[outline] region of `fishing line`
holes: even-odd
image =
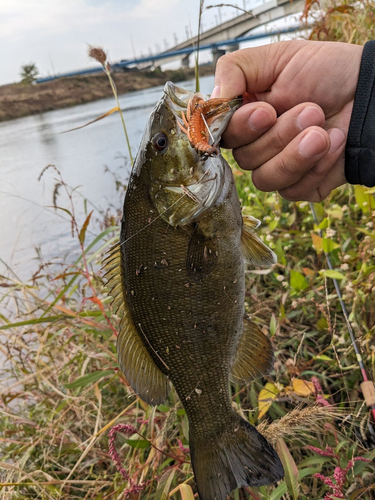
[[[375,387],[373,382],[368,376],[358,344],[350,321],[349,316],[337,279],[332,278],[344,317],[351,341],[362,375],[363,381],[360,385],[366,405],[370,408],[373,420],[375,423]],[[324,252],[329,270],[335,270],[328,252],[324,251]],[[318,226],[319,222],[312,202],[310,202],[310,207],[315,224]],[[322,236],[322,231],[318,227],[318,233],[321,238]]]
[[[184,194],[173,203],[165,210],[158,215],[158,216],[145,226],[134,234],[130,236],[119,245],[120,246],[124,245],[126,243],[131,239],[136,236],[141,232],[151,225],[162,216],[175,205],[181,201],[181,200],[189,195],[185,194]],[[195,183],[195,185],[200,183],[205,176],[209,173],[211,166],[211,164],[208,169],[204,172],[200,179]]]

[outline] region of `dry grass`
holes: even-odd
[[[118,237],[118,226],[106,227],[90,244],[84,242],[89,219],[79,228],[74,217],[74,207],[69,206],[74,237],[82,255],[75,263],[58,270],[43,263],[24,284],[11,273],[2,277],[1,284],[0,355],[7,361],[0,370],[0,500],[37,499],[123,499],[127,493],[132,500],[192,499],[194,488],[188,450],[188,421],[174,391],[163,405],[153,409],[134,396],[118,366],[115,345],[119,318],[113,314],[103,284],[100,266],[102,255]],[[276,487],[247,488],[232,494],[234,500],[322,499],[330,489],[315,473],[332,477],[337,466],[344,470],[356,457],[344,483],[345,498],[373,499],[374,465],[356,458],[375,459],[375,432],[360,390],[361,376],[334,288],[325,268],[323,248],[329,248],[366,364],[373,380],[375,376],[375,250],[375,201],[373,192],[360,187],[338,189],[325,202],[315,205],[323,238],[319,238],[307,203],[289,203],[276,194],[261,193],[252,186],[248,176],[240,173],[229,156],[245,212],[263,220],[259,233],[278,255],[278,264],[268,271],[249,271],[247,277],[246,310],[271,338],[276,354],[276,363],[270,376],[244,387],[231,386],[234,407],[275,444],[284,438],[291,455],[284,454],[294,478],[288,477]],[[108,449],[108,433],[116,424],[126,424],[130,433],[116,437],[116,449],[130,480],[125,481],[113,462]],[[344,23],[324,32],[337,38],[342,31],[354,42],[356,36]],[[327,26],[341,10],[332,10],[324,20]],[[147,484],[140,493],[130,485]],[[355,26],[363,12],[351,17]],[[322,389],[317,399],[316,380]],[[316,405],[317,401],[326,401],[327,406]],[[373,8],[368,1],[363,8]]]

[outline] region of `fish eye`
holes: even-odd
[[[168,144],[168,140],[167,136],[163,133],[159,133],[155,135],[152,142],[155,149],[159,151],[163,151],[167,148]]]

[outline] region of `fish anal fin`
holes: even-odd
[[[248,216],[243,218],[244,223],[242,227],[241,242],[242,253],[246,262],[256,266],[269,267],[277,262],[276,254],[255,235],[254,230],[257,226],[257,220],[252,218],[250,220]]]
[[[248,319],[244,320],[243,330],[237,350],[235,359],[231,369],[230,380],[236,383],[247,383],[255,379],[268,374],[273,367],[274,357],[272,345],[267,336],[265,336],[258,326]]]
[[[117,349],[120,366],[127,380],[134,391],[143,400],[147,403],[153,405],[161,404],[168,397],[169,389],[169,381],[167,376],[156,366],[132,320],[130,310],[125,300],[123,285],[122,269],[121,262],[121,248],[119,243],[110,249],[109,254],[104,261],[105,278],[107,278],[107,284],[111,290],[109,293],[113,298],[112,304],[117,312],[121,312],[120,330],[117,341]]]
[[[193,278],[200,279],[210,274],[217,264],[218,256],[218,246],[216,237],[208,237],[204,235],[197,226],[191,237],[188,248],[188,252],[186,262],[186,266],[188,275]]]

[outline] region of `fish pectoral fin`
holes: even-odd
[[[250,215],[242,215],[243,223],[248,229],[250,229],[254,230],[258,228],[261,223],[259,220]]]
[[[188,276],[194,278],[202,278],[210,274],[217,264],[218,254],[217,238],[214,237],[210,238],[206,236],[199,230],[199,226],[196,226],[189,243],[186,264]]]
[[[273,349],[270,340],[263,333],[258,326],[248,319],[244,319],[242,336],[239,343],[235,359],[231,371],[230,378],[233,383],[247,383],[255,379],[268,374],[272,370],[274,359]]]
[[[169,389],[169,379],[156,365],[146,347],[132,320],[130,311],[124,297],[121,258],[121,249],[120,244],[117,244],[110,249],[109,254],[103,261],[105,273],[104,277],[111,288],[109,293],[113,298],[113,303],[118,313],[122,313],[120,325],[120,330],[117,341],[117,347],[119,362],[122,370],[127,380],[134,391],[147,403],[153,405],[161,404],[168,397]]]
[[[255,222],[260,222],[256,219],[245,217],[247,218],[243,218],[244,223],[242,227],[241,240],[241,247],[244,258],[247,263],[257,266],[269,267],[277,262],[276,254],[255,235],[253,231],[257,226]]]

